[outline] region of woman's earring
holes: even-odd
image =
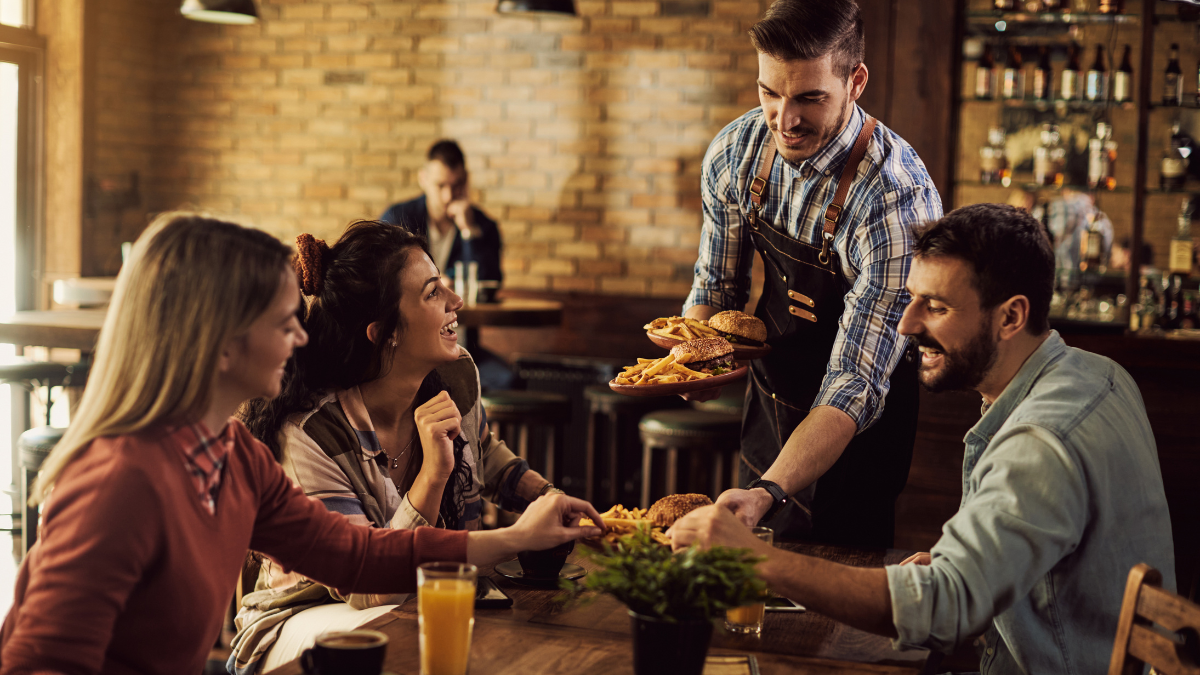
[[[396,341],[393,338],[390,342],[390,347],[395,348],[397,345]]]

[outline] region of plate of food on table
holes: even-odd
[[[693,510],[714,503],[705,495],[692,493],[667,495],[654,503],[649,509],[637,508],[630,509],[618,504],[601,514],[606,529],[602,537],[581,539],[581,543],[600,550],[604,544],[613,545],[623,537],[641,530],[648,530],[653,541],[664,546],[671,546],[671,540],[664,534],[677,520]],[[581,527],[595,524],[589,519],[584,517],[580,522]]]
[[[657,345],[668,350],[681,343],[698,339],[717,337],[723,338],[732,345],[734,358],[740,360],[759,359],[771,351],[770,345],[766,344],[767,330],[763,321],[752,315],[732,310],[718,313],[706,320],[700,320],[677,316],[658,318],[645,325],[649,339]]]
[[[617,393],[633,396],[659,396],[680,394],[718,387],[746,376],[748,367],[736,364],[734,348],[726,339],[718,337],[707,337],[678,343],[672,347],[669,355],[656,359],[638,359],[638,363],[624,368],[609,384],[610,388]]]

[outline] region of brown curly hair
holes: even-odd
[[[296,256],[294,260],[294,268],[301,281],[302,292],[307,296],[316,296],[322,293],[324,282],[324,258],[330,249],[324,241],[316,238],[307,233],[302,233],[296,237]]]

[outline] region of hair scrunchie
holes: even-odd
[[[320,295],[323,289],[324,275],[324,256],[330,249],[323,240],[317,239],[310,234],[304,233],[297,236],[296,241],[297,254],[295,261],[295,268],[301,282],[302,292],[307,296],[313,296]]]

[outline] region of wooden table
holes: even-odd
[[[81,309],[75,310],[20,311],[0,319],[0,343],[57,348],[78,349],[86,351],[93,350],[106,314],[106,309]]]
[[[457,311],[458,320],[460,324],[469,328],[492,327],[539,327],[560,325],[562,321],[562,303],[556,301],[519,298],[506,298],[494,303],[480,303],[472,307],[464,306]]]
[[[487,568],[481,569],[515,600],[511,610],[477,610],[471,653],[471,672],[493,675],[524,675],[536,673],[582,675],[632,674],[633,670],[630,622],[625,607],[606,595],[589,605],[563,608],[554,601],[559,591],[530,588],[510,581]],[[889,639],[865,633],[811,611],[802,614],[767,612],[762,637],[733,635],[716,628],[709,655],[755,653],[762,675],[783,674],[867,673],[883,675],[918,674],[924,667],[928,651],[893,651]],[[416,675],[419,671],[418,629],[415,598],[368,625],[387,634],[390,639],[385,671],[399,675]],[[802,544],[782,543],[778,546],[857,566],[878,566],[900,562],[910,553],[905,551],[866,551]],[[295,661],[274,672],[280,675],[300,675],[303,671]],[[589,568],[595,566],[573,554],[571,561]]]

